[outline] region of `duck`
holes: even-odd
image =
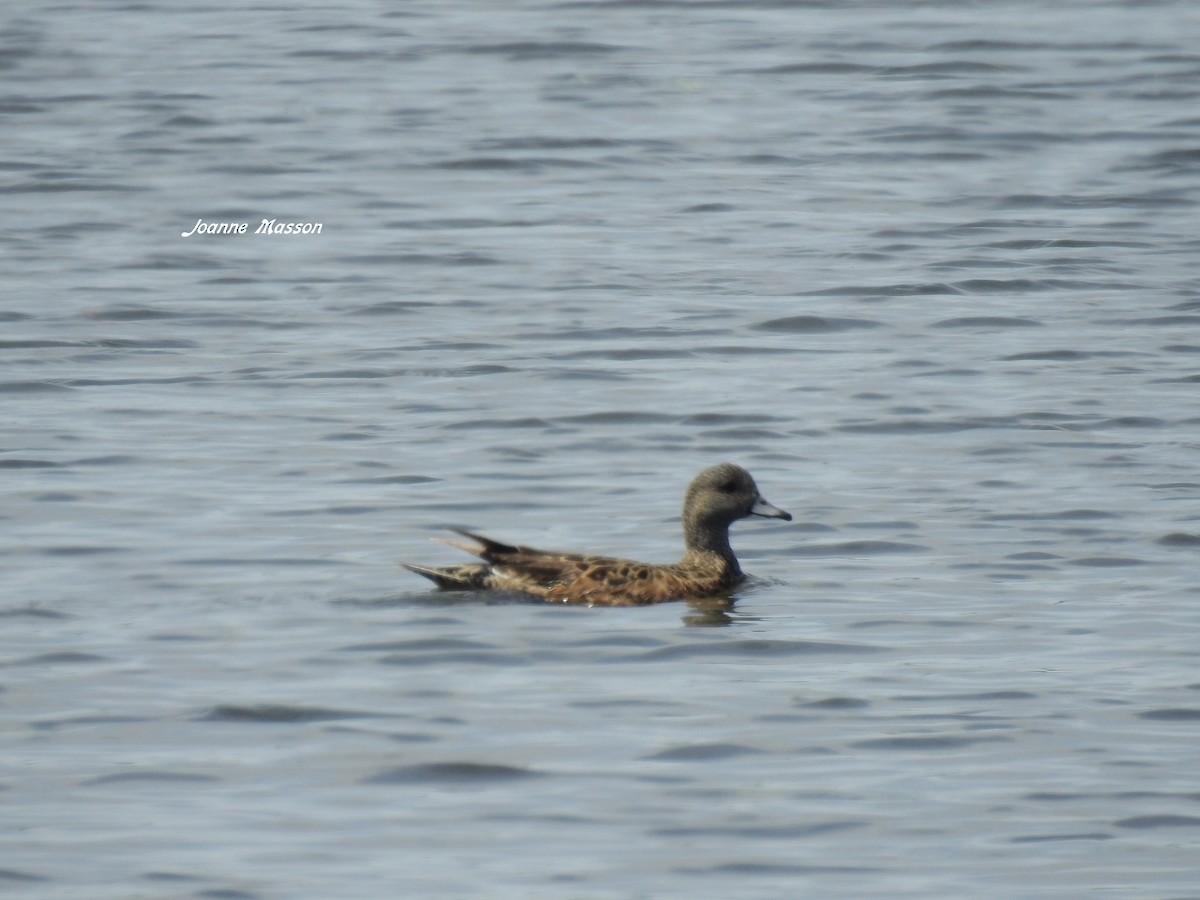
[[[685,493],[682,516],[685,552],[679,563],[653,564],[612,557],[572,553],[550,552],[501,542],[470,531],[451,529],[469,541],[440,541],[478,557],[483,562],[435,568],[405,563],[404,568],[429,579],[441,590],[515,592],[553,603],[593,606],[641,606],[677,600],[696,600],[723,595],[745,578],[729,542],[729,528],[735,521],[753,516],[792,521],[791,514],[766,501],[749,472],[737,464],[723,463],[703,469],[691,482]]]

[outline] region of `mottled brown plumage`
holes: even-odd
[[[533,548],[507,545],[467,531],[458,531],[473,543],[447,542],[483,559],[483,563],[433,568],[405,564],[407,568],[434,581],[440,588],[452,590],[497,590],[523,592],[551,602],[600,606],[637,606],[675,600],[711,597],[731,588],[744,577],[729,543],[728,529],[734,521],[752,515],[791,520],[791,515],[763,500],[752,477],[744,468],[726,463],[705,469],[692,481],[685,495],[683,518],[686,552],[678,564],[656,565],[609,557],[540,551]]]

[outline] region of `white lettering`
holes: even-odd
[[[253,234],[280,235],[321,234],[323,230],[323,223],[317,222],[294,222],[288,223],[280,222],[275,218],[262,218]],[[231,233],[246,234],[248,226],[246,223],[204,223],[201,219],[194,228],[192,233]]]
[[[196,222],[191,231],[181,233],[181,237],[189,237],[195,234],[203,235],[208,234],[245,234],[249,223],[226,222],[222,223],[205,222],[201,217]]]

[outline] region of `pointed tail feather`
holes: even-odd
[[[447,544],[479,557],[486,562],[443,567],[429,567],[404,563],[403,567],[432,581],[441,589],[454,590],[473,590],[491,587],[489,580],[492,574],[491,563],[503,556],[531,552],[524,548],[505,544],[463,529],[455,528],[451,530],[473,541],[469,543],[440,539],[434,539],[440,543]]]
[[[467,565],[438,568],[426,567],[412,564],[402,563],[403,567],[432,581],[441,589],[448,590],[473,590],[486,587],[484,580],[488,574],[488,567],[481,565]]]
[[[469,546],[461,543],[441,541],[486,559],[496,554],[514,554],[526,549],[513,545],[509,545],[463,529],[451,528],[454,532],[477,542],[477,546]]]

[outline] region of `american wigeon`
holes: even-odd
[[[527,547],[507,545],[470,532],[456,530],[474,543],[447,542],[481,558],[485,562],[437,568],[405,564],[406,568],[429,579],[447,590],[498,590],[522,592],[552,602],[598,606],[636,606],[683,599],[696,599],[717,595],[738,583],[744,577],[729,542],[729,527],[734,521],[753,515],[790,521],[793,516],[765,501],[750,474],[741,466],[725,463],[702,470],[687,488],[682,512],[686,552],[677,564],[657,565],[610,557],[541,551]]]

